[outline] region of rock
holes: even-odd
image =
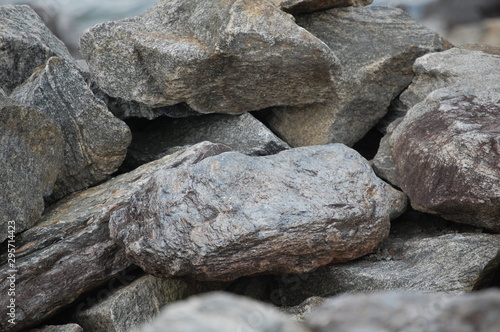
[[[268,120],[273,130],[288,143],[293,146],[315,145],[339,142],[351,146],[364,136],[386,113],[391,101],[397,96],[410,84],[413,77],[412,66],[417,58],[429,52],[441,51],[445,48],[443,39],[411,18],[400,9],[385,7],[368,7],[366,8],[343,8],[313,13],[297,17],[297,23],[325,42],[339,57],[344,72],[342,81],[329,87],[332,91],[336,90],[336,94],[326,102],[302,107],[284,107],[274,108]]]
[[[185,299],[189,296],[199,293],[217,289],[223,286],[212,283],[189,283],[182,280],[172,279],[160,279],[150,276],[144,276],[131,284],[117,291],[105,300],[90,308],[77,312],[74,319],[77,322],[83,327],[85,331],[102,332],[124,332],[133,331],[141,325],[154,319],[160,313],[160,308],[169,303]]]
[[[40,328],[30,330],[30,332],[83,332],[84,330],[79,325],[75,324],[68,324],[64,325],[56,325],[44,326]]]
[[[8,94],[17,86],[27,79],[37,67],[44,65],[49,58],[53,56],[58,56],[70,62],[74,61],[71,57],[63,43],[54,36],[41,20],[39,16],[29,7],[25,5],[5,5],[0,7],[0,43],[2,46],[0,49],[0,86]]]
[[[229,281],[245,275],[304,272],[329,263],[351,260],[371,252],[388,233],[390,220],[403,212],[406,204],[404,196],[377,178],[366,161],[355,151],[341,144],[286,150],[273,156],[251,157],[235,152],[225,153],[193,165],[159,173],[139,192],[135,195],[128,206],[116,211],[110,219],[110,232],[113,239],[126,249],[128,258],[147,272],[159,277],[188,276],[193,279]]]
[[[500,292],[496,289],[459,296],[455,296],[447,294],[385,293],[346,295],[330,299],[307,317],[306,324],[313,332],[341,331],[345,332],[366,331],[443,331],[466,332],[471,331],[492,332],[500,330],[500,320],[498,314],[500,307]]]
[[[291,307],[281,307],[280,310],[290,315],[291,315],[292,320],[302,324],[307,315],[312,311],[325,302],[325,298],[315,296],[307,299],[299,305]]]
[[[52,199],[56,200],[72,192],[86,188],[108,179],[110,174],[116,171],[124,159],[131,140],[130,130],[126,124],[112,115],[106,108],[104,104],[94,97],[80,73],[73,64],[61,58],[51,57],[44,67],[38,68],[30,78],[12,92],[11,97],[23,103],[38,109],[58,122],[62,129],[64,140],[64,167],[57,180]]]
[[[237,116],[231,115],[214,114],[178,119],[163,118],[156,121],[139,131],[134,132],[134,137],[127,156],[126,165],[134,168],[145,163],[158,159],[177,150],[181,147],[207,141],[224,144],[239,152],[249,155],[257,156],[275,154],[290,147],[277,137],[266,127],[251,115],[247,114]]]
[[[374,1],[372,0],[310,0],[270,0],[272,2],[286,12],[293,14],[309,13],[314,11],[323,10],[331,8],[354,6],[365,6],[372,3]]]
[[[495,18],[482,21],[475,23],[459,25],[452,28],[446,35],[447,39],[455,45],[460,45],[474,43],[493,45],[500,48],[500,18]],[[500,5],[499,7],[499,14],[500,12]]]
[[[139,331],[144,332],[196,332],[200,331],[213,332],[253,331],[260,332],[308,332],[306,328],[295,324],[285,314],[281,313],[273,306],[243,297],[225,293],[218,293],[217,292],[193,297],[186,301],[181,301],[167,306],[153,322],[143,326]]]
[[[390,237],[383,242],[376,252],[354,261],[320,268],[311,273],[302,275],[285,275],[278,278],[282,304],[289,306],[297,305],[311,296],[325,297],[345,293],[368,293],[380,291],[394,291],[405,292],[409,291],[428,292],[466,293],[492,284],[495,272],[500,266],[500,235],[478,233],[470,230],[463,230],[436,223],[431,223],[420,215],[416,220],[393,223]]]
[[[128,204],[132,193],[142,187],[159,169],[180,166],[186,163],[195,163],[209,156],[229,150],[225,146],[208,143],[202,143],[183,151],[146,165],[134,171],[115,178],[101,185],[72,195],[55,204],[42,217],[39,224],[16,237],[16,266],[17,270],[16,287],[17,323],[12,331],[22,331],[27,327],[35,325],[55,314],[58,310],[75,301],[79,295],[96,287],[116,276],[124,273],[131,265],[120,248],[109,237],[108,221],[111,213],[116,209]],[[9,267],[5,263],[0,266],[0,275],[8,275]],[[8,284],[3,282],[0,286],[1,294],[8,294]],[[0,308],[6,308],[8,299],[4,295],[0,300]],[[7,320],[0,320],[0,330],[7,329]],[[6,253],[0,256],[2,262],[7,262]]]
[[[465,49],[473,51],[478,51],[494,55],[500,56],[500,46],[492,46],[492,45],[473,43],[475,44],[468,44],[460,45],[460,49]]]
[[[80,41],[81,51],[90,66],[92,76],[102,90],[111,96],[141,102],[151,107],[166,106],[184,102],[200,113],[224,113],[239,114],[276,105],[300,105],[323,101],[331,95],[331,83],[337,79],[339,70],[338,61],[333,52],[321,41],[295,24],[293,17],[284,13],[267,1],[259,0],[173,0],[163,0],[142,15],[124,20],[99,24],[85,33]]]
[[[383,167],[391,169],[387,162],[393,161],[393,170],[387,173],[393,174],[390,179],[408,195],[414,209],[439,215],[447,219],[490,229],[499,232],[500,226],[500,85],[495,87],[485,86],[480,88],[464,86],[460,89],[441,89],[433,92],[422,102],[414,106],[383,144],[384,155],[390,154],[390,159],[385,158],[381,163],[386,163]],[[381,155],[374,159],[374,164],[378,165]]]
[[[58,174],[63,164],[63,141],[61,131],[57,123],[47,116],[35,109],[27,107],[0,95],[0,233],[0,243],[11,237],[11,244],[15,244],[14,234],[25,230],[32,226],[40,217],[44,209],[44,198],[51,193]]]

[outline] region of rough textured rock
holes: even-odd
[[[40,217],[44,209],[44,198],[51,193],[58,174],[63,164],[63,141],[61,131],[57,123],[47,116],[35,109],[21,105],[10,99],[0,95],[0,244],[9,236],[22,231],[32,226]]]
[[[339,70],[338,61],[333,52],[322,42],[305,30],[297,26],[291,16],[283,12],[266,0],[173,0],[163,0],[143,15],[121,21],[99,24],[85,33],[80,41],[81,50],[90,67],[93,78],[102,89],[111,96],[138,101],[152,107],[165,106],[185,102],[196,111],[203,113],[225,113],[238,114],[277,105],[300,105],[322,101],[331,95],[330,87]]]
[[[314,296],[307,299],[300,304],[296,306],[290,307],[280,307],[280,310],[286,313],[291,316],[292,320],[302,324],[306,316],[310,314],[310,312],[324,303],[326,299],[321,297]]]
[[[112,115],[106,108],[104,104],[94,97],[75,65],[61,58],[53,57],[48,60],[46,65],[38,68],[30,78],[12,92],[11,97],[23,103],[38,109],[58,122],[62,130],[64,139],[64,167],[57,180],[52,199],[58,199],[70,193],[101,182],[118,169],[125,157],[128,146],[131,140],[130,130],[126,124]]]
[[[350,260],[371,252],[388,233],[390,218],[402,213],[406,204],[404,195],[377,178],[368,163],[355,151],[341,144],[285,150],[273,156],[251,157],[235,152],[222,154],[193,165],[159,173],[142,190],[135,195],[128,206],[115,212],[110,220],[110,231],[112,238],[125,248],[129,259],[149,273],[160,277],[187,276],[201,280],[232,280],[241,276],[265,273],[305,272],[325,264]]]
[[[500,330],[500,320],[498,314],[500,307],[500,293],[497,289],[459,296],[441,294],[391,293],[385,293],[346,295],[330,299],[307,317],[306,324],[313,332],[322,332],[341,331],[345,332],[374,331],[394,332],[401,331],[443,331],[466,332],[472,331],[493,332]]]
[[[213,114],[179,119],[171,119],[167,118],[159,119],[146,127],[134,132],[133,138],[125,164],[130,167],[135,167],[167,155],[183,146],[195,144],[204,141],[224,144],[231,147],[235,151],[254,156],[275,154],[290,147],[277,137],[259,121],[249,114],[237,116]]]
[[[375,167],[384,163],[385,174],[409,196],[413,208],[430,213],[438,214],[447,219],[500,231],[500,86],[495,87],[484,86],[479,89],[466,86],[460,89],[441,89],[433,92],[422,102],[413,107],[388,138],[384,140],[381,153],[374,160]],[[390,160],[395,164],[391,171]]]
[[[494,275],[500,266],[500,235],[478,233],[473,230],[461,229],[457,226],[444,224],[444,220],[432,220],[418,214],[413,219],[407,218],[401,222],[393,222],[389,238],[383,242],[376,252],[355,261],[320,268],[311,273],[302,275],[285,275],[278,278],[282,305],[296,305],[312,296],[325,297],[343,293],[368,293],[376,291],[408,291],[431,292],[464,293],[482,288],[494,282]]]
[[[281,313],[273,306],[243,297],[225,293],[211,293],[200,296],[193,297],[188,300],[172,304],[166,307],[162,312],[153,322],[142,327],[140,332],[196,332],[200,331],[215,332],[251,331],[262,332],[308,332],[306,328],[295,324],[285,314]]]
[[[309,13],[312,12],[332,8],[354,6],[365,6],[372,3],[374,0],[271,0],[273,3],[286,12],[293,14]]]
[[[67,324],[65,325],[56,325],[46,326],[39,328],[31,330],[29,331],[32,332],[83,332],[84,330],[79,325],[75,324]]]
[[[297,23],[325,42],[339,57],[343,70],[343,79],[329,88],[337,93],[327,102],[301,107],[282,107],[273,109],[268,122],[275,132],[288,143],[293,146],[324,144],[338,142],[351,146],[365,135],[386,113],[392,99],[399,95],[411,82],[413,77],[412,66],[417,58],[429,52],[441,51],[445,48],[443,39],[411,18],[400,9],[385,7],[370,7],[366,8],[343,8],[303,15],[297,18]]]
[[[55,37],[45,25],[36,13],[29,7],[25,5],[6,5],[0,7],[0,85],[8,94],[30,76],[37,66],[44,65],[51,56],[58,56],[69,61],[74,61],[71,57],[63,43]]]
[[[24,232],[16,237],[16,263],[17,271],[16,288],[17,324],[13,331],[22,331],[27,327],[32,326],[51,316],[66,305],[74,301],[79,295],[96,287],[127,269],[131,264],[125,257],[124,252],[109,237],[108,221],[111,213],[116,209],[128,204],[132,193],[140,189],[159,169],[180,166],[186,163],[195,163],[208,156],[229,150],[225,146],[208,143],[202,143],[186,150],[146,165],[134,171],[115,178],[99,186],[72,195],[59,202],[43,215],[38,225]],[[0,266],[0,275],[7,275],[9,268],[6,263]],[[5,295],[8,291],[8,282],[0,283],[0,291]],[[6,308],[8,297],[4,296],[0,298],[0,308]],[[0,320],[0,330],[7,329],[7,320]],[[1,262],[6,262],[6,254],[2,252]]]
[[[150,276],[144,276],[131,284],[117,291],[106,299],[91,308],[77,312],[73,320],[80,324],[85,331],[102,332],[125,332],[132,331],[136,328],[145,323],[151,321],[159,314],[161,307],[169,303],[185,299],[189,296],[202,292],[214,290],[223,286],[215,283],[189,283],[185,281],[176,279],[160,279]]]

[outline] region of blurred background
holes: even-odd
[[[500,47],[500,0],[374,0],[372,6],[392,6],[401,8],[430,28],[438,32],[455,45],[474,44],[486,44]],[[81,58],[78,52],[78,40],[84,30],[98,23],[138,15],[158,1],[158,0],[24,0],[0,0],[0,5],[11,4],[28,4],[34,8],[54,33],[67,44],[72,54],[77,58]]]

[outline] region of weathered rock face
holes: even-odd
[[[363,137],[386,113],[390,102],[410,84],[413,77],[412,66],[415,60],[426,53],[443,50],[445,46],[443,39],[411,18],[401,10],[387,7],[371,7],[369,8],[343,8],[303,15],[297,18],[297,23],[325,42],[339,57],[343,70],[343,78],[340,83],[330,86],[331,90],[336,90],[336,94],[326,102],[304,107],[283,107],[274,109],[269,119],[270,126],[288,143],[293,146],[300,146],[341,142],[350,146]]]
[[[11,97],[25,104],[35,107],[58,122],[62,130],[64,139],[64,167],[57,180],[52,199],[58,199],[70,193],[87,187],[103,181],[119,167],[125,157],[128,146],[131,140],[130,130],[126,124],[112,115],[100,101],[93,96],[84,79],[73,64],[61,58],[51,57],[44,67],[40,67],[27,81],[12,92]]]
[[[500,292],[496,290],[487,291],[458,296],[443,294],[384,293],[347,295],[330,299],[306,318],[306,326],[315,332],[343,331],[347,332],[366,331],[451,331],[458,332],[477,331],[492,332],[500,330],[500,320],[498,314],[500,307]]]
[[[129,259],[149,273],[160,277],[185,276],[201,280],[231,280],[246,275],[269,273],[305,272],[325,264],[350,260],[371,252],[388,233],[389,219],[401,213],[405,207],[405,196],[377,178],[366,161],[355,151],[341,144],[288,150],[268,157],[249,157],[236,152],[222,154],[191,166],[160,173],[132,198],[130,205],[114,213],[110,220],[110,234],[126,251]]]
[[[500,267],[500,235],[476,233],[472,230],[462,230],[444,225],[438,220],[427,220],[417,214],[417,218],[393,223],[390,237],[383,242],[376,252],[354,261],[320,268],[310,274],[296,275],[285,275],[278,278],[282,305],[296,305],[312,296],[325,297],[345,293],[369,293],[377,291],[404,291],[465,293],[488,286],[492,283],[495,271]]]
[[[81,50],[90,67],[93,78],[102,89],[111,96],[138,101],[152,107],[165,106],[185,102],[196,111],[203,113],[225,113],[238,114],[277,105],[302,105],[325,100],[332,93],[330,87],[338,75],[338,61],[332,51],[317,38],[296,25],[292,17],[266,1],[260,0],[179,0],[169,1],[163,0],[143,15],[120,21],[100,24],[86,32],[81,39]]]
[[[143,324],[152,320],[159,314],[161,307],[167,304],[184,299],[190,296],[201,292],[205,292],[221,288],[223,284],[211,283],[189,283],[182,280],[160,279],[150,276],[144,276],[131,284],[117,291],[105,300],[90,308],[82,311],[77,312],[73,320],[81,325],[85,331],[104,332],[128,332],[133,330]]]
[[[207,143],[202,143],[186,150],[144,166],[134,171],[115,178],[99,186],[72,195],[59,202],[43,215],[38,225],[24,232],[16,237],[16,265],[17,269],[16,290],[16,324],[13,331],[21,331],[51,316],[61,308],[75,300],[79,295],[96,287],[129,268],[131,264],[126,258],[123,251],[109,237],[108,220],[112,212],[129,203],[132,193],[138,190],[161,168],[177,167],[187,163],[195,163],[209,156],[229,150],[226,146]],[[2,253],[0,271],[0,275],[8,275],[9,268],[7,264],[6,253]],[[7,295],[9,284],[5,281],[0,284],[0,291]],[[8,296],[0,297],[0,308],[7,308]],[[0,331],[11,327],[7,320],[0,320]]]
[[[422,102],[414,106],[397,127],[393,130],[391,137],[383,141],[385,154],[390,151],[391,160],[385,159],[380,163],[394,162],[392,180],[407,193],[414,208],[421,211],[438,214],[447,219],[490,229],[500,232],[500,86],[495,88],[483,87],[479,90],[465,87],[461,89],[441,89],[432,93]],[[381,156],[378,156],[374,161],[376,166]]]
[[[292,322],[285,314],[281,313],[273,306],[243,297],[225,293],[211,293],[201,296],[193,297],[188,300],[172,304],[166,307],[162,312],[153,322],[142,327],[140,332],[196,332],[200,331],[215,332],[253,331],[260,332],[307,332],[307,329]]]
[[[40,217],[44,209],[44,197],[50,195],[63,162],[63,143],[61,131],[57,123],[47,116],[35,109],[21,105],[10,99],[0,95],[0,233],[0,244],[9,236],[22,231],[32,226]]]
[[[134,132],[132,144],[129,149],[126,162],[127,166],[135,167],[167,155],[183,146],[195,144],[204,141],[224,144],[241,153],[257,156],[275,154],[290,147],[277,137],[259,121],[249,114],[237,116],[213,114],[187,118],[175,119],[164,118],[156,121],[139,131]]]
[[[320,10],[339,7],[357,6],[365,6],[372,3],[374,0],[271,0],[273,3],[286,12],[293,14],[308,13]]]
[[[63,43],[55,37],[31,8],[25,5],[19,6],[10,5],[0,6],[0,87],[9,93],[17,86],[27,79],[38,66],[44,65],[51,56],[58,56],[69,61],[73,61],[69,53]]]
[[[68,324],[64,325],[56,325],[46,326],[39,328],[28,331],[30,332],[83,332],[84,330],[79,325],[75,324]]]

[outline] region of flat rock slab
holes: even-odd
[[[497,289],[458,296],[446,294],[385,293],[346,295],[330,299],[307,317],[305,326],[314,332],[322,332],[341,331],[345,332],[376,331],[392,332],[401,331],[443,331],[466,332],[472,331],[493,332],[500,330],[500,319],[498,315],[500,308],[500,293]]]
[[[490,229],[499,232],[500,229],[500,85],[496,87],[484,87],[480,89],[465,86],[459,89],[441,89],[433,92],[422,102],[414,106],[399,124],[392,128],[390,136],[383,140],[380,153],[376,156],[374,163],[390,180],[408,194],[413,208],[421,211],[440,215],[447,219]]]
[[[84,189],[108,179],[110,174],[114,173],[124,160],[131,137],[130,131],[127,125],[109,112],[104,104],[93,95],[79,71],[73,63],[59,57],[51,57],[44,66],[38,68],[30,78],[12,92],[10,97],[35,108],[57,121],[62,130],[64,139],[64,166],[57,180],[52,199],[56,200],[78,190]]]
[[[0,95],[0,243],[7,239],[9,234],[14,241],[14,234],[33,226],[40,217],[44,209],[44,197],[50,195],[59,172],[63,163],[63,140],[61,130],[58,124],[49,117],[35,109],[20,104],[10,99]],[[17,244],[12,240],[12,244]]]
[[[93,78],[102,89],[111,96],[138,101],[152,107],[165,106],[185,102],[196,111],[203,113],[224,113],[239,114],[272,106],[306,104],[325,100],[331,93],[329,87],[338,76],[338,61],[332,51],[321,41],[295,24],[293,17],[283,12],[266,0],[163,0],[142,15],[124,20],[99,24],[86,32],[80,42],[81,51],[88,63]]]
[[[144,185],[155,172],[162,168],[177,167],[185,163],[195,163],[209,156],[229,150],[227,146],[208,143],[202,143],[144,166],[134,171],[115,178],[99,186],[71,195],[52,206],[42,217],[39,224],[16,237],[16,267],[18,271],[16,277],[16,324],[13,329],[6,320],[0,320],[0,330],[23,331],[28,327],[38,324],[77,299],[81,294],[97,287],[128,269],[131,265],[124,255],[124,251],[109,238],[108,220],[113,211],[128,204],[132,194]],[[7,277],[9,268],[5,251],[1,256],[0,274]],[[0,291],[4,294],[8,293],[9,284],[6,280],[0,284]],[[0,307],[6,308],[9,300],[8,296],[1,296]],[[5,309],[0,312],[6,317]]]
[[[343,69],[342,79],[329,87],[335,93],[328,101],[307,106],[274,108],[268,120],[271,127],[279,136],[292,146],[316,145],[338,142],[351,146],[359,140],[387,113],[387,109],[393,99],[401,93],[411,82],[413,75],[412,67],[415,60],[426,53],[445,50],[444,40],[438,35],[411,18],[400,9],[388,7],[356,8],[339,8],[298,16],[297,23],[325,42],[339,58]]]
[[[276,308],[268,304],[227,293],[215,292],[193,297],[187,300],[168,305],[154,321],[144,326],[139,331],[144,332],[196,332],[200,331],[211,332],[224,332],[245,331],[266,332],[270,331],[277,332],[308,332],[308,329],[293,322]]]
[[[5,5],[0,7],[0,45],[3,45],[0,49],[0,87],[4,89],[6,93],[10,93],[13,89],[27,79],[38,66],[44,65],[49,58],[53,56],[58,56],[72,62],[74,61],[63,43],[53,35],[33,9],[26,5]]]
[[[357,7],[361,6],[365,6],[371,4],[374,0],[270,0],[277,6],[284,11],[295,15],[296,14],[308,13],[321,10],[332,8],[355,6]]]
[[[184,146],[191,145],[204,141],[225,144],[234,150],[248,155],[259,156],[275,154],[290,147],[276,136],[263,124],[250,114],[244,114],[239,116],[218,114],[212,114],[193,117],[174,119],[168,118],[158,119],[146,127],[133,132],[133,139],[125,163],[127,167],[136,167],[148,162],[158,159],[175,151]]]
[[[160,277],[187,276],[195,279],[229,281],[242,276],[265,273],[274,274],[293,272],[305,272],[328,263],[347,261],[371,252],[388,234],[390,218],[399,215],[406,208],[405,196],[376,177],[366,160],[353,150],[341,144],[303,148],[284,151],[272,156],[252,157],[235,152],[221,154],[193,165],[159,173],[132,199],[130,205],[115,212],[110,220],[110,231],[112,238],[125,248],[129,259],[149,273]]]

